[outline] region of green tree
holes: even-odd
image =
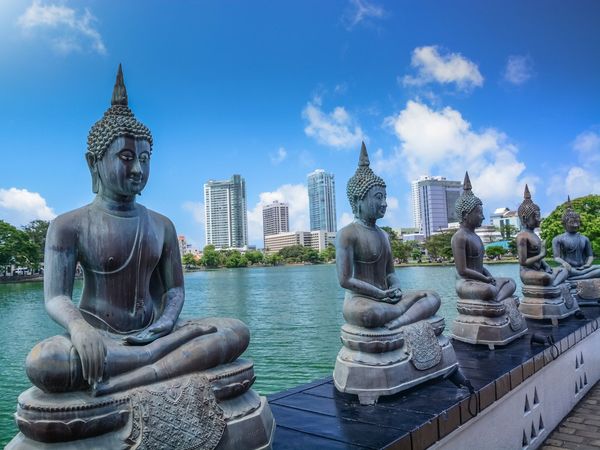
[[[281,256],[277,253],[273,253],[273,254],[266,255],[264,259],[265,264],[273,265],[274,266],[279,264],[283,261],[282,260]]]
[[[304,261],[305,247],[301,245],[294,245],[292,246],[284,247],[283,249],[279,250],[278,254],[284,262],[289,263],[298,263]]]
[[[593,248],[594,255],[600,255],[600,195],[590,195],[571,200],[573,210],[579,213],[581,218],[581,222],[580,233],[589,238]],[[545,242],[548,256],[552,256],[552,239],[556,236],[563,233],[562,216],[566,208],[566,202],[555,208],[553,212],[541,222],[541,236]]]
[[[31,240],[26,232],[20,230],[4,221],[0,220],[0,266],[4,266],[12,264],[37,269],[39,261],[39,250],[37,245]]]
[[[36,246],[38,250],[37,263],[42,263],[44,260],[44,256],[45,244],[47,232],[50,222],[43,220],[34,220],[27,225],[23,227],[23,231],[27,234],[29,238]]]
[[[495,228],[500,232],[500,233],[503,240],[509,240],[515,236],[518,232],[519,231],[516,226],[508,223],[506,224],[502,224],[498,227]]]
[[[305,247],[305,250],[302,256],[302,261],[305,262],[313,263],[314,264],[322,262],[321,256],[320,255],[318,251],[312,248],[309,248]]]
[[[225,253],[224,265],[229,268],[246,267],[248,263],[248,261],[246,257],[242,255],[238,250],[232,250]]]
[[[264,259],[264,257],[263,253],[257,250],[250,250],[245,253],[245,257],[246,257],[248,262],[253,265],[254,264],[262,263]]]
[[[182,258],[182,262],[186,268],[195,267],[198,265],[198,261],[196,257],[195,257],[193,253],[185,253]]]
[[[504,255],[507,251],[505,248],[499,245],[491,245],[485,249],[485,252],[488,257],[492,258],[497,256]]]
[[[336,256],[336,250],[334,245],[332,244],[328,244],[326,248],[322,251],[320,255],[322,260],[327,262],[330,261],[335,260]]]
[[[216,251],[214,245],[208,245],[204,247],[201,262],[202,265],[208,268],[215,268],[221,266],[221,258],[219,252]]]
[[[456,230],[452,230],[454,231],[443,232],[432,235],[426,239],[424,246],[428,253],[430,257],[435,259],[440,257],[448,259],[452,258],[451,240]]]

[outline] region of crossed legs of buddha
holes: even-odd
[[[516,284],[512,278],[498,277],[495,284],[481,282],[476,280],[464,279],[458,279],[456,283],[456,289],[459,299],[479,300],[495,302],[500,302],[512,296],[516,289]]]

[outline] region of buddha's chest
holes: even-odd
[[[535,234],[534,233],[530,233],[528,237],[528,243],[527,247],[528,251],[528,254],[533,256],[538,255],[541,251],[541,241],[539,237]]]
[[[356,261],[371,263],[381,260],[383,256],[385,258],[389,252],[389,244],[383,233],[379,232],[376,230],[363,230],[364,239],[358,239],[354,249],[354,257]]]
[[[143,217],[125,218],[108,216],[80,231],[79,236],[79,263],[87,270],[102,274],[126,273],[137,270],[141,267],[154,267],[159,260],[162,246],[162,238]]]
[[[466,246],[466,254],[467,258],[476,260],[483,259],[484,251],[484,246],[482,241],[477,235],[469,236]]]
[[[562,236],[561,241],[561,245],[564,251],[568,254],[574,254],[578,253],[582,251],[584,247],[584,243],[582,240],[580,235],[567,235]]]

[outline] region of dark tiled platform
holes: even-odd
[[[458,389],[449,380],[434,380],[391,397],[381,397],[378,403],[372,406],[360,406],[357,397],[337,392],[330,377],[269,396],[269,400],[277,425],[273,446],[274,450],[287,449],[377,449],[419,450],[426,448],[445,436],[499,399],[599,327],[600,307],[586,307],[584,311],[585,319],[570,318],[560,322],[560,326],[554,329],[549,322],[527,321],[529,330],[526,336],[504,347],[498,347],[492,352],[485,346],[475,346],[455,341],[453,343],[459,363],[465,376],[470,379],[476,391],[472,397],[466,389]],[[549,347],[530,343],[532,333],[553,337],[556,345]]]

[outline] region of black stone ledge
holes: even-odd
[[[330,377],[267,396],[277,425],[273,443],[273,450],[292,449],[372,449],[419,450],[427,448],[450,433],[517,387],[524,381],[599,328],[600,307],[584,307],[585,319],[569,318],[559,322],[559,327],[552,327],[550,322],[527,320],[528,334],[506,346],[490,351],[487,346],[452,341],[462,371],[475,387],[475,394],[471,395],[465,388],[459,389],[447,379],[432,380],[414,388],[389,397],[381,397],[376,405],[368,406],[360,405],[357,396],[339,393]],[[553,337],[555,345],[550,347],[531,343],[532,333]]]

